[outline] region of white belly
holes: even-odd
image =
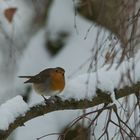
[[[33,84],[33,86],[36,92],[37,93],[41,95],[50,96],[54,96],[60,93],[60,91],[59,90],[55,91],[52,91],[47,88],[46,87],[39,84]]]

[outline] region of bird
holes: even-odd
[[[47,96],[55,96],[63,91],[63,90],[65,86],[65,71],[64,69],[60,67],[55,67],[57,68],[48,68],[44,70],[33,76],[19,76],[19,78],[25,78],[29,79],[24,82],[25,84],[28,83],[32,83],[33,87],[34,90],[43,97],[46,102],[48,100],[44,97]]]

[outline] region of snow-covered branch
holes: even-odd
[[[79,100],[71,99],[64,100],[60,98],[57,97],[48,99],[48,104],[43,103],[45,102],[36,105],[32,107],[28,107],[28,106],[23,100],[20,95],[8,101],[0,107],[0,113],[1,117],[0,124],[0,139],[5,139],[10,135],[13,130],[20,126],[24,126],[24,123],[36,117],[52,112],[60,110],[65,110],[74,109],[72,110],[78,109],[82,109],[96,106],[103,103],[107,103],[107,104],[112,102],[112,100],[109,94],[104,91],[102,91],[99,89],[97,89],[96,92],[96,96],[89,100],[90,99],[83,99]],[[140,89],[140,82],[139,82],[135,84],[134,83],[131,87],[127,87],[127,86],[121,89],[117,90],[115,90],[117,100],[118,99],[127,96],[133,93],[137,93]]]

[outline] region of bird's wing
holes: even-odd
[[[40,73],[34,76],[18,76],[21,78],[28,78],[28,80],[23,83],[41,83],[46,81],[46,79],[50,77],[50,73],[49,75],[50,69],[47,69],[40,72]]]
[[[43,82],[42,78],[39,74],[31,77],[26,81],[23,83],[39,83]]]

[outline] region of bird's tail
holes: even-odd
[[[32,78],[34,76],[17,76],[20,78]]]
[[[34,76],[17,76],[20,78],[28,78],[28,80],[23,83],[30,83],[30,79]]]

